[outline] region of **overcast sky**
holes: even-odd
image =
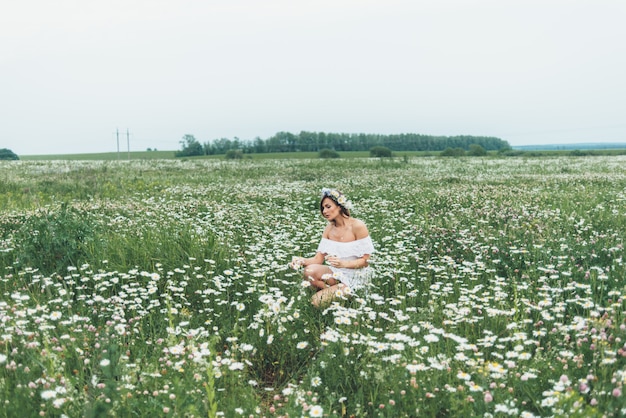
[[[192,134],[202,143],[218,138],[265,139],[278,132],[405,133],[496,136],[514,145],[592,142],[626,142],[626,0],[437,0],[430,1],[408,0],[106,0],[6,0],[0,6],[0,148],[9,148],[19,155],[117,151],[115,129],[120,129],[120,149],[126,150],[126,129],[130,132],[130,150],[177,150],[183,135]]]

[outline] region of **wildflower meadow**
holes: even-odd
[[[288,417],[616,417],[626,415],[626,343],[624,239],[626,232],[626,157],[453,158],[258,160],[17,161],[0,163],[0,417]],[[370,260],[375,272],[370,287],[318,309],[309,303],[313,293],[298,271],[288,267],[292,257],[313,255],[326,222],[319,213],[319,192],[324,187],[340,188],[354,203],[353,216],[366,222],[377,251]]]

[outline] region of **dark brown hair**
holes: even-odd
[[[320,201],[320,211],[323,215],[323,201],[327,198],[334,202],[336,205],[340,207],[341,214],[345,216],[346,217],[350,217],[350,213],[348,209],[341,205],[330,195],[324,195]]]

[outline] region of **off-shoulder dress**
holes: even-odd
[[[353,241],[346,242],[334,241],[326,238],[322,238],[317,251],[325,255],[335,256],[343,260],[355,260],[367,254],[373,254],[375,251],[373,243],[370,236]],[[367,267],[354,269],[348,268],[340,268],[328,266],[335,274],[338,280],[347,286],[353,291],[364,288],[369,284],[373,271],[371,267]]]

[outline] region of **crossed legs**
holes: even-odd
[[[316,289],[317,291],[311,300],[313,305],[317,307],[324,306],[330,303],[340,293],[347,294],[350,290],[347,286],[332,277],[333,272],[328,266],[319,264],[308,265],[304,270],[304,278],[310,281],[312,287]]]

